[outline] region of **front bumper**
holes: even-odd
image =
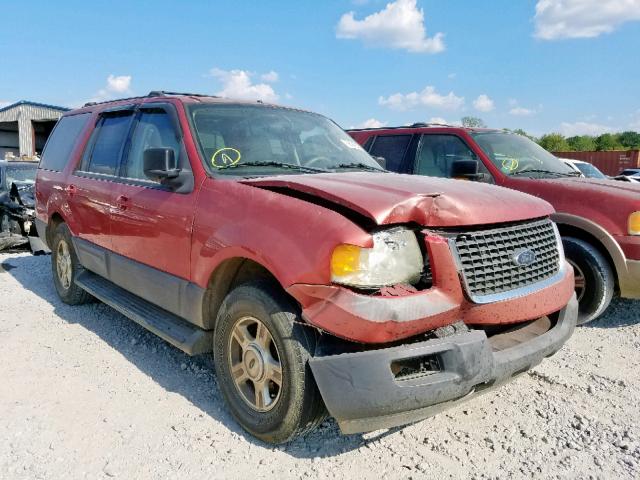
[[[309,362],[316,381],[328,410],[337,421],[343,433],[357,433],[398,426],[422,420],[473,396],[505,382],[517,374],[525,372],[559,350],[571,335],[576,324],[578,306],[574,295],[566,307],[559,312],[556,324],[547,331],[509,348],[498,350],[482,329],[402,346],[352,353],[315,357]],[[439,365],[437,372],[398,380],[391,369],[392,362],[418,357],[436,358]]]
[[[624,266],[624,271],[618,271],[620,293],[623,298],[640,299],[640,261],[627,259]]]

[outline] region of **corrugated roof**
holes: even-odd
[[[1,112],[17,107],[21,105],[28,105],[38,107],[51,109],[58,110],[64,112],[69,111],[70,108],[52,105],[36,102],[25,100],[21,100],[10,105],[0,108],[0,112]]]

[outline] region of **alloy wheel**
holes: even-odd
[[[280,398],[283,380],[282,373],[282,367],[279,354],[273,338],[266,326],[258,319],[254,317],[242,317],[233,326],[229,340],[229,351],[228,360],[232,378],[237,389],[244,401],[254,410],[260,412],[265,412],[274,408]]]

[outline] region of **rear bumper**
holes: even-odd
[[[560,349],[573,332],[577,316],[577,302],[574,295],[568,305],[559,312],[556,324],[546,332],[518,345],[498,351],[494,351],[490,340],[483,331],[479,330],[397,347],[313,358],[309,361],[314,376],[329,412],[338,422],[343,433],[355,433],[393,427],[410,423],[429,417],[457,403],[505,382],[517,374],[527,371]],[[391,367],[392,362],[417,357],[437,358],[439,368],[435,373],[398,380],[392,372]]]

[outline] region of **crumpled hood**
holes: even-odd
[[[288,189],[313,195],[346,207],[370,218],[380,225],[412,222],[431,227],[450,227],[454,226],[492,224],[517,221],[547,216],[554,212],[550,204],[535,197],[512,190],[480,183],[401,174],[364,172],[276,176],[241,180],[242,183],[263,188]]]

